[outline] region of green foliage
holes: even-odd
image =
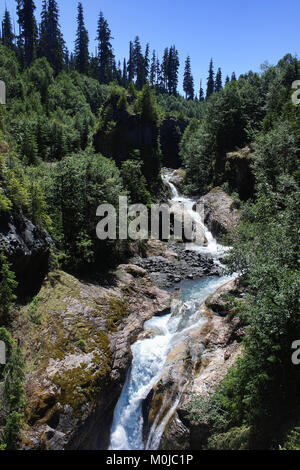
[[[142,161],[128,160],[122,164],[121,170],[121,174],[124,184],[124,185],[129,192],[131,202],[135,204],[135,203],[147,205],[151,205],[151,194],[147,189],[147,185],[146,180],[142,173]]]
[[[222,431],[227,428],[228,420],[228,415],[227,411],[222,408],[222,404],[218,396],[212,394],[204,397],[196,394],[192,394],[191,399],[186,410],[190,411],[188,418],[197,423],[203,423],[207,424],[209,428],[211,433],[216,433]]]
[[[24,379],[24,363],[20,349],[16,345],[10,333],[4,328],[0,328],[0,340],[4,342],[6,346],[6,365],[0,369],[0,377],[4,379],[0,384],[0,445],[2,449],[11,450],[16,449],[20,436],[21,421],[25,405],[25,397],[23,385]]]
[[[281,450],[292,450],[290,451],[300,450],[300,427],[295,427],[295,429],[291,431],[287,437],[287,439],[283,447],[280,447]]]
[[[0,252],[0,324],[2,325],[7,323],[12,303],[16,298],[13,292],[17,289],[17,284],[14,273],[11,271],[10,266],[3,252]]]

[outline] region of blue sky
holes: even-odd
[[[85,14],[86,25],[90,34],[90,49],[94,51],[98,14],[101,9],[110,26],[114,38],[113,45],[117,59],[122,59],[128,56],[128,44],[136,35],[140,36],[143,48],[148,41],[152,49],[156,49],[161,56],[165,47],[175,44],[180,53],[181,65],[181,80],[186,56],[191,55],[192,68],[197,91],[201,77],[206,83],[210,58],[214,59],[215,67],[221,66],[224,78],[233,71],[238,75],[251,69],[259,72],[259,66],[264,62],[275,63],[287,52],[300,55],[300,0],[150,0],[82,0]],[[76,28],[77,0],[57,0],[60,7],[62,29],[68,48],[73,49]],[[15,0],[0,0],[0,11],[1,17],[6,4],[11,13],[15,16]],[[42,0],[36,0],[38,19]]]

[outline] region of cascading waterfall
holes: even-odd
[[[154,317],[144,324],[145,337],[132,345],[133,360],[123,389],[115,410],[111,433],[110,450],[141,450],[145,449],[154,450],[159,448],[160,441],[166,425],[178,406],[181,395],[176,398],[169,411],[161,422],[154,422],[146,444],[143,440],[143,423],[142,404],[152,389],[159,380],[169,353],[176,343],[191,330],[203,324],[205,320],[200,307],[208,296],[231,278],[225,277],[212,277],[189,282],[184,290],[180,301],[173,305],[170,313],[162,317]],[[204,225],[199,214],[192,210],[195,201],[180,196],[175,186],[170,181],[167,175],[165,179],[170,186],[173,197],[172,201],[181,203],[194,219],[198,223],[203,225],[208,243],[206,247],[190,244],[187,248],[215,255],[223,252],[224,248],[217,244],[212,235]]]

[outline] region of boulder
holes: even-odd
[[[183,192],[186,181],[186,171],[180,168],[174,171],[170,179],[170,182],[175,185],[177,189],[181,192]]]
[[[222,190],[221,188],[217,187],[201,198],[197,203],[204,206],[205,224],[209,229],[213,235],[213,236],[217,238],[222,235],[234,232],[240,219],[240,212],[236,209],[233,208],[233,198]]]

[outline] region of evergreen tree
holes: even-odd
[[[64,61],[64,42],[59,23],[59,12],[56,0],[43,0],[42,11],[42,18],[40,30],[40,34],[39,55],[42,57],[46,57],[51,66],[53,67],[56,73],[58,73],[63,69]]]
[[[178,72],[180,63],[179,62],[179,55],[177,50],[176,49],[175,45],[174,45],[170,48],[169,53],[167,68],[168,72],[167,74],[168,80],[168,91],[170,95],[172,95],[176,96],[177,94],[178,78]]]
[[[97,36],[98,44],[98,48],[99,66],[100,68],[99,73],[99,77],[100,83],[107,84],[111,82],[113,78],[114,58],[113,50],[111,42],[112,38],[110,29],[107,22],[104,17],[102,12],[100,12],[98,24]]]
[[[208,98],[213,94],[215,89],[214,74],[213,64],[213,60],[211,59],[210,63],[208,80],[207,81],[207,87],[206,98]]]
[[[205,97],[204,99],[204,91],[202,85],[202,81],[201,79],[200,84],[199,96],[199,100],[200,102],[204,101]]]
[[[236,80],[236,76],[235,72],[233,72],[231,77],[231,81],[236,81],[237,79]]]
[[[222,81],[222,73],[221,68],[218,68],[216,76],[215,85],[215,92],[219,92],[223,88]]]
[[[156,53],[154,49],[152,56],[150,72],[150,82],[151,86],[155,86],[156,84],[157,71],[156,60]]]
[[[165,48],[161,66],[161,74],[162,82],[164,90],[168,91],[167,90],[168,82],[169,58],[169,49],[167,48]]]
[[[150,71],[150,46],[148,42],[146,46],[144,61],[145,73],[145,82],[149,81],[148,80],[149,75]]]
[[[19,27],[20,34],[19,35],[19,44],[21,48],[21,53],[24,58],[25,65],[28,67],[36,57],[37,41],[37,26],[34,14],[36,7],[33,0],[17,0],[17,11]]]
[[[82,3],[79,3],[78,6],[77,27],[77,31],[75,45],[75,65],[76,69],[79,73],[88,74],[89,70],[89,52],[88,48],[89,42],[88,32],[85,26],[84,21],[83,8]]]
[[[136,77],[136,89],[141,90],[144,85],[145,85],[147,80],[146,59],[143,55],[139,37],[137,35],[134,42],[133,55],[134,72]],[[149,49],[147,53],[149,57]],[[147,58],[148,62],[149,58]]]
[[[129,50],[129,59],[127,64],[128,82],[128,83],[133,82],[135,73],[134,68],[134,50],[132,41],[130,41]]]
[[[122,80],[122,85],[125,89],[126,88],[128,83],[127,70],[127,65],[125,57],[123,63]]]
[[[189,100],[193,100],[194,98],[194,84],[193,77],[191,72],[191,68],[190,57],[188,56],[185,63],[184,79],[183,86],[184,91],[186,95],[186,99]]]
[[[2,23],[2,44],[7,47],[11,49],[15,48],[14,47],[14,36],[12,28],[11,19],[9,11],[6,8],[4,15],[4,17]]]
[[[225,81],[225,85],[230,82],[230,79],[228,75],[227,74]]]

